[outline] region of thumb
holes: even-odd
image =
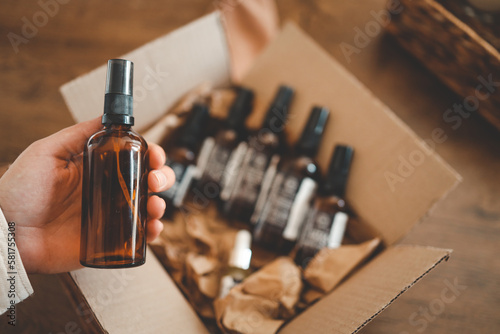
[[[67,156],[67,155],[72,156],[80,154],[83,150],[90,136],[102,129],[103,125],[101,123],[101,117],[98,117],[91,120],[75,124],[75,125],[68,127],[44,139],[48,141],[49,147],[57,148],[57,153]]]

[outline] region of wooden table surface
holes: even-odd
[[[278,5],[282,19],[295,21],[370,89],[422,138],[430,138],[433,128],[442,127],[449,139],[435,148],[437,152],[464,177],[462,184],[437,206],[427,218],[410,232],[401,242],[455,249],[451,259],[437,268],[400,298],[364,329],[361,333],[500,333],[500,177],[500,133],[477,115],[471,115],[456,131],[442,120],[445,110],[462,101],[390,38],[382,33],[372,38],[371,43],[347,60],[339,46],[343,41],[352,45],[356,27],[363,29],[366,23],[374,20],[371,13],[384,7],[385,0],[362,1],[318,0],[311,1],[279,0]],[[71,1],[59,7],[57,13],[15,52],[6,36],[10,31],[20,35],[24,17],[30,20],[41,8],[37,0],[21,1],[2,1],[0,15],[0,102],[0,163],[11,162],[32,142],[73,123],[58,89],[60,85],[104,63],[213,10],[214,0],[120,1]],[[35,295],[18,306],[19,325],[14,332],[31,333],[69,333],[73,325],[78,327],[81,321],[62,291],[61,285],[54,276],[32,275]],[[451,281],[467,287],[452,302],[439,309],[441,293]],[[0,332],[7,332],[6,319],[1,317]]]

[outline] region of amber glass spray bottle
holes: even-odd
[[[228,192],[229,196],[225,196],[225,188],[221,194],[221,198],[224,202],[223,207],[223,212],[226,217],[230,219],[235,219],[244,222],[249,222],[260,194],[267,194],[268,190],[272,181],[276,166],[279,161],[279,151],[283,148],[284,140],[284,129],[290,107],[294,94],[294,90],[286,86],[280,86],[276,95],[268,110],[262,125],[262,129],[248,139],[248,148],[244,156],[239,168],[238,174],[232,185],[232,190]]]
[[[342,145],[336,145],[331,160],[326,180],[322,185],[320,196],[315,199],[313,206],[305,223],[304,229],[297,244],[297,251],[295,259],[296,263],[305,267],[322,247],[337,248],[341,246],[349,216],[350,211],[344,199],[351,163],[353,157],[354,151],[353,147]]]
[[[268,196],[263,200],[264,204],[261,209],[256,207],[251,223],[255,222],[253,231],[255,241],[264,247],[279,253],[287,254],[293,248],[302,226],[302,222],[307,213],[311,200],[315,193],[321,175],[318,165],[314,159],[319,148],[329,115],[329,110],[324,107],[313,107],[301,136],[295,146],[294,155],[281,161],[279,165]]]
[[[91,136],[84,150],[83,161],[82,216],[80,252],[80,263],[85,266],[97,268],[118,268],[138,266],[145,262],[146,244],[146,230],[148,187],[147,181],[148,165],[147,142],[130,128],[134,124],[133,111],[133,62],[121,59],[113,59],[108,61],[104,111],[102,118],[103,129]]]

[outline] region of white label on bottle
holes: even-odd
[[[271,188],[272,183],[277,171],[277,167],[280,159],[279,155],[275,154],[272,157],[268,167],[263,178],[260,191],[255,204],[255,207],[250,220],[251,224],[256,224],[267,200],[268,200],[268,195]]]
[[[198,174],[195,178],[197,179],[201,177],[205,171],[207,167],[208,161],[211,155],[213,149],[215,145],[215,140],[211,137],[207,137],[203,143],[198,156],[197,165]]]
[[[319,249],[327,246],[328,241],[328,237],[330,230],[332,222],[332,216],[327,213],[322,211],[318,211],[314,206],[308,213],[303,230],[299,238],[299,247],[302,247],[314,249]]]
[[[279,197],[280,192],[284,177],[284,173],[277,173],[274,178],[272,184],[263,204],[262,209],[259,204],[255,209],[253,214],[251,218],[251,222],[255,227],[255,231],[260,231],[264,225],[268,223],[268,218],[274,206],[274,199]],[[255,234],[261,234],[259,232]],[[270,223],[275,223],[274,221]],[[282,227],[284,227],[284,223]]]
[[[304,178],[301,183],[300,187],[294,200],[291,208],[288,221],[282,235],[284,239],[295,241],[297,238],[300,230],[306,218],[306,214],[310,206],[310,203],[316,191],[317,187],[317,183],[310,178]]]
[[[179,184],[177,190],[173,199],[173,204],[175,207],[179,207],[183,204],[184,200],[185,197],[194,178],[194,177],[198,175],[197,167],[194,165],[189,165],[186,169],[182,179]]]
[[[221,184],[222,190],[220,196],[222,201],[227,201],[231,196],[236,184],[235,180],[237,176],[249,145],[245,142],[241,142],[231,155],[222,177]]]
[[[342,243],[346,228],[349,216],[343,212],[337,212],[334,216],[328,239],[328,243],[327,248],[339,248]]]
[[[201,178],[202,182],[206,182],[209,184],[216,185],[219,190],[217,191],[220,193],[221,184],[221,180],[223,176],[229,159],[231,154],[231,150],[226,147],[217,144],[216,143],[211,152],[209,157],[204,171]]]
[[[249,211],[248,215],[252,212],[258,197],[261,186],[266,174],[266,170],[269,165],[270,158],[264,153],[250,146],[246,152],[246,153],[237,176],[232,194],[228,201],[225,204],[224,210],[227,212],[231,212],[233,204],[239,202],[243,211]]]

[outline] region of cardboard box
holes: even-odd
[[[351,276],[335,290],[283,326],[281,333],[354,333],[381,312],[400,295],[438,264],[449,257],[450,250],[418,246],[399,246],[394,244],[424,217],[426,213],[460,181],[460,176],[455,172],[365,87],[293,24],[287,24],[279,36],[258,59],[242,83],[256,91],[256,107],[248,122],[249,127],[257,127],[278,85],[284,83],[295,87],[297,92],[287,125],[287,138],[291,143],[296,140],[312,106],[318,104],[331,108],[330,123],[319,152],[319,162],[324,171],[335,143],[349,143],[356,151],[347,193],[347,199],[366,226],[383,240],[385,250]],[[102,270],[86,268],[62,276],[80,312],[94,332],[125,333],[157,333],[166,331],[180,333],[204,333],[208,332],[152,252],[148,250],[146,265],[134,269]],[[136,68],[136,86],[147,74],[147,68],[163,67],[173,72],[150,93],[147,100],[138,103],[135,113],[141,131],[171,106],[176,99],[203,81],[225,84],[229,81],[228,51],[218,13],[214,13],[124,56],[134,61]],[[61,90],[75,119],[79,121],[99,115],[102,111],[103,87],[105,80],[105,67],[100,68],[63,86]],[[198,54],[198,43],[204,43],[203,53]],[[254,333],[259,333],[256,321]]]

